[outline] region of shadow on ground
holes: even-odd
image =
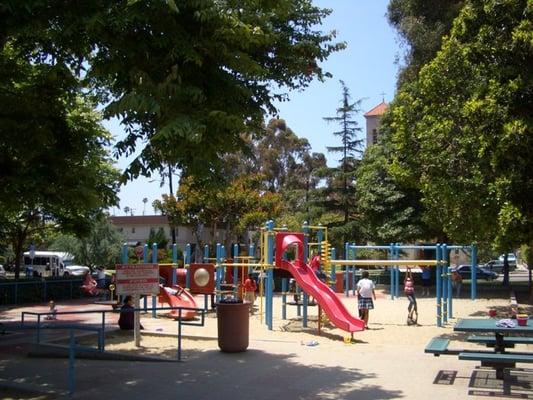
[[[78,360],[76,364],[76,393],[70,398],[83,399],[93,399],[97,397],[137,399],[161,398],[179,398],[185,396],[199,400],[207,400],[237,398],[264,399],[329,399],[333,398],[352,399],[394,399],[406,396],[401,391],[385,389],[378,385],[370,384],[367,380],[375,378],[373,374],[366,373],[359,369],[316,365],[309,366],[300,363],[294,354],[273,354],[258,350],[230,354],[212,350],[197,353],[185,363],[159,364],[135,362],[110,362]],[[22,358],[0,361],[0,369],[8,380],[35,384],[65,390],[68,364],[66,360],[33,360]]]

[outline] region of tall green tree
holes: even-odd
[[[363,239],[376,243],[407,242],[426,238],[433,239],[438,232],[430,232],[422,220],[423,210],[418,190],[411,188],[406,188],[389,173],[388,168],[391,157],[391,153],[384,139],[383,143],[374,144],[367,148],[360,166],[357,171],[356,190],[358,197],[357,208]]]
[[[361,99],[352,103],[349,88],[340,80],[342,90],[341,105],[336,111],[336,116],[323,118],[328,122],[339,125],[339,130],[332,132],[334,136],[339,138],[341,143],[339,146],[328,146],[327,151],[334,153],[340,153],[339,166],[332,169],[328,180],[327,197],[326,205],[329,211],[339,212],[342,217],[336,224],[337,236],[342,235],[342,241],[356,233],[354,223],[355,217],[356,198],[355,187],[355,174],[361,157],[363,140],[357,136],[362,131],[354,117],[360,112]],[[334,229],[333,234],[336,234]]]
[[[263,176],[257,175],[245,175],[236,178],[224,186],[215,186],[207,190],[203,185],[197,185],[192,177],[182,178],[176,197],[164,195],[161,200],[153,201],[154,208],[162,212],[169,220],[170,224],[178,225],[183,224],[191,226],[196,238],[197,248],[202,248],[203,244],[202,232],[205,226],[209,227],[211,236],[214,238],[218,229],[224,229],[226,233],[224,242],[228,246],[233,242],[242,242],[247,231],[256,229],[269,218],[276,218],[281,212],[281,200],[279,195],[262,189]]]
[[[163,228],[161,226],[157,231],[153,228],[150,229],[149,236],[147,240],[147,243],[151,245],[156,242],[158,249],[164,249],[166,248],[168,244],[168,240]]]
[[[113,266],[120,261],[121,246],[123,242],[122,236],[115,226],[109,222],[106,215],[100,215],[89,223],[90,227],[89,233],[80,237],[62,234],[56,237],[50,246],[51,250],[68,252],[74,255],[74,259],[77,264],[89,266],[91,268],[102,266],[107,267]]]
[[[522,243],[530,243],[533,237],[533,183],[531,153],[533,149],[532,121],[533,99],[533,31],[532,27],[533,5],[528,0],[491,1],[469,0],[455,21],[449,38],[445,39],[437,57],[422,69],[416,81],[401,88],[391,108],[394,146],[396,151],[391,170],[400,179],[421,191],[426,220],[431,224],[441,226],[450,239],[462,242],[475,240],[492,242],[495,249],[506,252]]]
[[[390,24],[397,30],[402,45],[405,50],[402,68],[399,75],[398,88],[404,83],[416,80],[418,73],[423,66],[434,58],[441,47],[443,38],[449,34],[454,20],[465,2],[464,0],[391,0],[388,6],[387,16]]]
[[[21,255],[28,247],[32,236],[52,226],[78,233],[87,232],[87,222],[103,208],[116,204],[119,173],[114,167],[106,148],[109,144],[110,136],[100,123],[101,116],[93,111],[94,105],[89,98],[80,93],[78,80],[72,78],[69,69],[61,65],[27,63],[23,51],[7,43],[0,51],[0,163],[0,240],[11,245],[15,254],[15,276],[19,276]]]
[[[140,174],[148,175],[166,163],[181,169],[186,175],[213,176],[220,169],[224,154],[245,146],[240,134],[254,127],[259,128],[266,113],[275,111],[274,101],[286,99],[287,91],[304,88],[315,78],[322,80],[329,75],[319,65],[332,53],[343,48],[345,44],[332,42],[336,32],[322,33],[318,27],[330,11],[314,6],[310,0],[257,1],[253,0],[190,0],[118,1],[112,0],[79,2],[16,0],[7,0],[1,8],[0,48],[11,45],[20,49],[28,63],[35,65],[53,64],[62,66],[67,78],[79,77],[91,92],[99,95],[107,117],[119,117],[128,135],[116,145],[117,155],[138,153],[123,174],[125,179],[134,178]]]

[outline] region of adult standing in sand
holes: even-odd
[[[358,307],[362,315],[362,317],[365,323],[365,328],[368,328],[369,311],[374,308],[373,300],[376,300],[375,290],[375,286],[373,281],[369,279],[369,274],[367,270],[362,272],[362,278],[358,281],[357,285]]]
[[[422,275],[423,289],[422,293],[423,297],[425,295],[429,296],[429,292],[431,284],[431,271],[429,267],[423,265],[422,270]]]

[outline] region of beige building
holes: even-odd
[[[380,122],[382,115],[387,111],[388,105],[384,100],[382,102],[364,114],[366,121],[366,145],[367,147],[378,142],[380,129]]]
[[[144,216],[112,216],[108,219],[116,226],[123,236],[125,242],[131,245],[134,245],[139,242],[142,244],[146,243],[152,229],[156,232],[162,228],[170,244],[172,243],[172,233],[166,216],[156,215],[146,215]],[[176,243],[181,250],[188,243],[196,243],[196,238],[192,231],[191,227],[181,225],[175,228],[176,236]],[[201,236],[204,243],[217,242],[222,242],[224,239],[224,230],[219,230],[215,233],[214,238],[211,237],[209,229],[203,229]]]

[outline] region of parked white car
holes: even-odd
[[[0,265],[0,279],[5,279],[6,277],[6,271],[3,266],[4,265]]]
[[[84,276],[88,273],[90,272],[90,268],[86,266],[76,265],[69,265],[71,266],[66,266],[63,275],[66,276],[70,276],[68,275],[75,276]]]
[[[513,253],[508,253],[508,263],[511,264],[516,264],[516,255]],[[504,260],[504,254],[503,254],[499,256],[498,260],[501,262],[505,261]]]

